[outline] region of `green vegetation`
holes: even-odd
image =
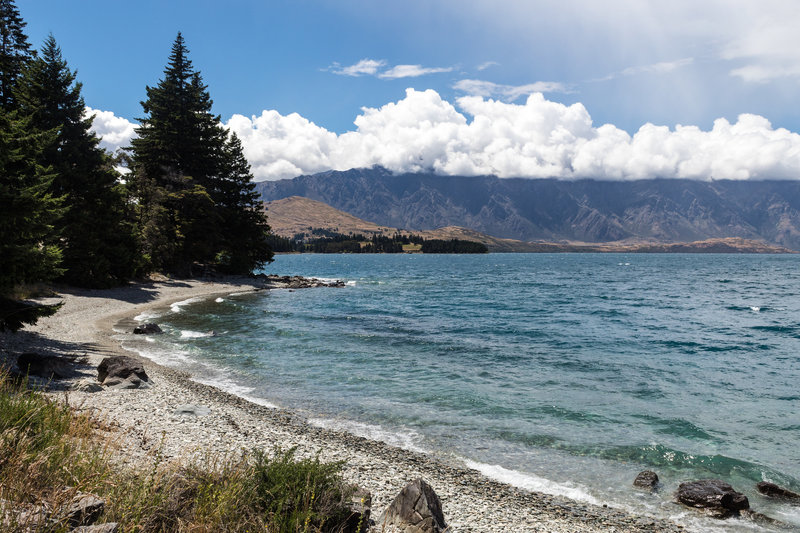
[[[239,140],[222,127],[219,116],[211,114],[212,100],[199,72],[194,70],[180,32],[175,41],[163,79],[154,87],[147,87],[143,118],[129,152],[111,155],[99,148],[99,139],[91,131],[92,117],[86,117],[81,84],[67,64],[53,35],[49,36],[38,54],[32,50],[24,31],[25,25],[13,0],[0,0],[0,217],[0,330],[15,330],[55,311],[57,306],[37,306],[15,298],[19,285],[55,280],[83,287],[110,287],[155,270],[180,276],[212,271],[246,275],[272,260],[266,218]],[[127,160],[131,172],[124,181],[114,165]]]
[[[67,405],[32,390],[0,369],[0,510],[11,511],[30,505],[59,509],[80,491],[95,494],[108,502],[99,522],[118,522],[124,532],[211,531],[268,531],[272,533],[319,532],[338,532],[352,516],[349,505],[354,489],[342,482],[340,463],[323,463],[316,459],[297,459],[292,451],[275,450],[270,455],[258,450],[233,459],[211,458],[190,464],[165,464],[156,453],[146,464],[126,467],[111,459],[117,446],[113,434],[97,420],[71,411]],[[72,528],[55,514],[53,523],[33,528],[37,531],[68,532]],[[17,518],[9,530],[24,529]]]
[[[488,249],[484,244],[476,242],[456,239],[448,240],[427,240],[418,235],[396,233],[392,236],[376,235],[369,237],[362,234],[344,234],[322,228],[309,228],[309,232],[296,234],[291,239],[285,238],[275,238],[271,242],[273,249],[278,252],[339,253],[487,253]]]

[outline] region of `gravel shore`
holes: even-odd
[[[96,393],[54,391],[77,409],[93,412],[121,432],[125,453],[129,459],[149,461],[157,451],[163,459],[178,460],[238,453],[242,449],[297,448],[298,456],[319,456],[324,461],[345,461],[344,477],[371,492],[376,518],[406,483],[420,477],[429,482],[441,498],[445,517],[453,532],[682,532],[684,528],[666,521],[628,514],[617,510],[586,504],[559,497],[525,491],[488,479],[479,472],[449,460],[419,454],[343,432],[314,426],[292,411],[261,406],[194,380],[187,374],[143,360],[153,384],[148,389],[122,390],[107,389]],[[26,350],[84,356],[83,371],[88,378],[96,378],[96,367],[104,356],[119,354],[137,356],[124,350],[114,336],[114,328],[129,328],[133,317],[149,309],[167,307],[174,302],[196,297],[264,289],[251,279],[217,281],[182,280],[134,284],[123,288],[96,291],[71,289],[59,291],[65,305],[56,315],[40,320],[38,324],[15,334],[0,334],[1,351],[10,356]],[[204,406],[211,412],[201,416],[179,412],[181,406]]]

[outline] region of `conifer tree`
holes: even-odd
[[[230,271],[243,272],[270,260],[271,255],[264,233],[268,228],[263,216],[259,219],[251,213],[255,197],[249,183],[250,173],[245,160],[234,161],[236,155],[241,156],[241,144],[231,145],[219,116],[211,114],[212,100],[199,72],[194,71],[183,36],[179,33],[173,44],[164,76],[155,87],[146,87],[147,99],[142,104],[146,116],[141,119],[136,138],[132,142],[132,183],[139,205],[139,224],[144,251],[153,268],[190,274],[193,262],[215,264]],[[239,243],[231,234],[236,231],[247,236]],[[246,243],[252,245],[252,250],[242,251],[238,246]]]
[[[24,31],[26,24],[22,19],[13,0],[0,0],[0,108],[11,111],[15,106],[13,88],[24,66],[34,55]]]
[[[42,164],[53,168],[55,176],[52,182],[52,190],[55,195],[65,197],[65,213],[58,225],[58,238],[63,251],[64,281],[81,286],[104,287],[118,284],[134,275],[136,263],[136,246],[131,225],[125,219],[126,204],[122,189],[118,182],[119,175],[113,168],[111,159],[99,146],[99,138],[91,131],[92,117],[85,117],[85,104],[81,94],[82,84],[75,81],[76,73],[70,70],[54,38],[51,34],[46,40],[39,56],[28,63],[18,81],[14,92],[20,113],[30,117],[30,124],[36,129],[56,132],[55,138],[42,150]]]
[[[273,253],[268,243],[269,227],[260,197],[257,192],[249,164],[244,156],[241,141],[235,133],[231,133],[224,148],[224,158],[225,164],[223,186],[220,191],[219,202],[224,220],[225,234],[223,251],[218,258],[221,268],[233,273],[246,273],[262,267],[272,260]]]
[[[13,293],[14,289],[21,284],[51,279],[59,274],[60,249],[52,243],[53,225],[60,214],[60,199],[53,196],[49,190],[54,176],[52,169],[41,166],[41,147],[51,143],[54,132],[36,132],[28,119],[19,119],[0,107],[0,214],[0,330],[16,330],[26,323],[35,323],[38,318],[54,313],[59,306],[37,306],[18,301]]]

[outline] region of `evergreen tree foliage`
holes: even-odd
[[[51,34],[46,40],[39,56],[28,63],[18,81],[14,92],[20,113],[30,117],[30,124],[36,129],[56,132],[55,138],[42,150],[42,164],[53,168],[55,175],[51,188],[55,195],[65,197],[65,213],[58,226],[58,238],[63,250],[64,281],[80,286],[101,287],[116,285],[132,276],[136,269],[136,246],[131,225],[126,220],[126,203],[122,188],[118,183],[119,174],[113,169],[111,158],[99,147],[99,138],[91,131],[92,117],[85,117],[85,104],[81,94],[82,84],[75,81],[76,73],[70,70],[54,38]]]
[[[0,0],[0,108],[7,110],[14,110],[15,102],[13,91],[14,86],[24,66],[34,55],[24,31],[26,24],[22,19],[13,0]]]
[[[244,158],[238,139],[229,138],[218,117],[211,113],[213,102],[199,72],[194,70],[183,38],[180,32],[173,44],[164,76],[155,87],[146,87],[147,99],[141,103],[146,116],[139,120],[138,137],[132,141],[132,186],[139,205],[139,229],[145,254],[153,268],[190,275],[194,263],[214,264],[230,272],[247,272],[271,260],[272,254],[266,242],[267,224],[252,183],[249,166]]]
[[[28,119],[21,119],[0,108],[0,213],[0,331],[8,329],[15,331],[25,323],[32,324],[39,318],[54,313],[59,306],[38,306],[19,301],[13,295],[14,288],[21,284],[51,279],[60,273],[58,266],[61,256],[60,250],[53,242],[53,225],[60,214],[60,199],[52,195],[50,189],[54,176],[52,169],[41,166],[41,147],[53,142],[54,132],[36,132]]]

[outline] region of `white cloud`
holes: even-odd
[[[471,79],[464,79],[456,82],[452,88],[473,96],[490,97],[499,97],[508,101],[513,101],[517,99],[521,96],[525,96],[539,92],[545,93],[554,92],[569,92],[567,86],[558,82],[538,82],[517,86],[498,84],[490,81]]]
[[[417,77],[429,74],[452,72],[453,67],[423,67],[420,65],[397,65],[379,74],[378,77],[388,79],[393,79],[413,77]]]
[[[114,152],[120,148],[129,146],[131,140],[135,135],[135,124],[122,117],[117,117],[113,112],[96,110],[86,106],[84,113],[86,117],[94,115],[91,129],[101,140],[100,147],[109,151]]]
[[[774,129],[764,117],[742,114],[734,124],[719,118],[709,132],[693,126],[664,127],[646,123],[633,136],[609,123],[596,128],[582,103],[568,106],[546,100],[541,93],[531,94],[522,105],[473,96],[458,98],[457,107],[441,98],[438,92],[407,89],[405,98],[378,108],[365,108],[355,121],[356,130],[339,135],[318,126],[296,114],[284,116],[274,111],[265,111],[258,117],[233,116],[227,125],[241,137],[256,179],[277,179],[332,169],[345,169],[380,165],[397,172],[433,171],[453,175],[495,174],[501,177],[631,179],[655,178],[728,179],[800,179],[800,135],[784,129]]]
[[[363,59],[355,64],[343,67],[337,63],[335,63],[327,69],[336,74],[356,77],[364,75],[375,75],[378,71],[378,70],[386,65],[386,60]]]
[[[476,68],[478,71],[482,71],[487,69],[493,66],[498,66],[499,64],[498,62],[494,61],[487,61],[477,66]]]
[[[455,67],[424,67],[420,65],[402,64],[387,68],[387,63],[385,60],[363,59],[355,64],[343,67],[338,62],[325,69],[335,74],[356,77],[364,75],[376,76],[383,79],[395,79],[415,77],[431,74],[451,72]]]

